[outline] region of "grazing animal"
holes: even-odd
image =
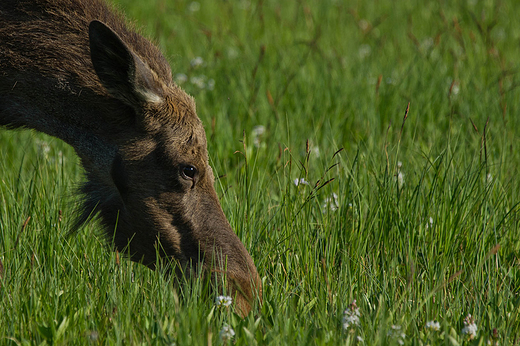
[[[202,123],[196,114],[195,101],[173,82],[170,66],[156,46],[130,28],[123,19],[100,0],[0,0],[0,125],[9,128],[31,128],[61,139],[73,147],[81,160],[87,179],[81,190],[84,200],[78,226],[87,221],[90,215],[98,213],[107,235],[114,243],[116,250],[125,252],[133,260],[154,269],[157,263],[157,256],[174,259],[188,272],[200,263],[205,273],[217,281],[225,274],[228,284],[227,293],[235,296],[235,310],[243,316],[250,312],[252,300],[261,298],[261,284],[257,270],[249,254],[230,226],[221,208],[214,187],[214,176],[208,161],[206,138]]]

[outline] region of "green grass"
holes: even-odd
[[[206,126],[211,161],[218,179],[216,186],[225,214],[254,259],[264,283],[263,304],[243,320],[226,310],[217,309],[198,280],[177,287],[166,277],[108,252],[95,221],[76,234],[67,236],[75,213],[74,186],[84,178],[73,150],[58,140],[28,131],[0,131],[0,258],[4,268],[0,281],[0,344],[27,345],[114,344],[118,345],[225,344],[218,335],[226,323],[237,333],[227,344],[318,345],[356,344],[358,335],[368,345],[486,344],[489,340],[504,345],[520,343],[520,123],[518,46],[520,27],[516,25],[520,4],[514,1],[348,1],[201,1],[199,10],[189,1],[157,0],[118,0],[116,4],[162,47],[177,78],[182,72],[189,80],[180,85],[197,99],[198,114]],[[354,299],[359,309],[360,323],[345,330],[341,320]],[[466,315],[472,314],[479,331],[472,341],[462,331]],[[436,320],[440,325],[439,332],[426,328],[426,322]],[[194,58],[202,57],[203,65],[190,66]],[[205,88],[192,83],[202,76]],[[263,135],[254,134],[257,125],[263,126]],[[294,185],[294,179],[304,179],[308,184]],[[409,102],[408,117],[403,120]]]

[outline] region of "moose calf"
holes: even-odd
[[[214,176],[208,160],[205,132],[196,112],[194,100],[173,82],[169,64],[154,45],[126,25],[121,16],[113,12],[100,0],[0,0],[0,125],[9,128],[31,128],[61,139],[73,147],[81,160],[87,179],[81,190],[84,202],[78,225],[82,224],[93,214],[98,213],[104,228],[117,250],[125,252],[132,259],[154,269],[159,256],[174,259],[188,270],[200,262],[205,272],[214,279],[226,276],[228,284],[227,291],[235,297],[236,311],[243,316],[249,313],[252,301],[261,296],[261,283],[255,266],[244,246],[231,228],[221,208],[214,187]]]

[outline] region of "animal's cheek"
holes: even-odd
[[[184,192],[180,193],[172,191],[163,191],[159,192],[153,197],[154,205],[153,209],[156,210],[161,214],[165,214],[169,215],[173,217],[179,217],[184,215],[186,210],[188,206],[185,201],[186,195]]]
[[[180,254],[181,252],[181,237],[176,227],[170,224],[168,225],[164,225],[166,226],[161,232],[162,237],[167,243],[169,248],[173,249],[175,254]]]
[[[182,247],[183,235],[191,229],[190,224],[186,221],[186,216],[184,210],[181,206],[180,201],[176,200],[172,194],[166,193],[156,198],[150,197],[145,199],[143,210],[151,221],[154,230],[159,231],[155,236],[160,235],[161,247],[170,256],[174,256],[181,260],[184,256]]]

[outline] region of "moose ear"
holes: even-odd
[[[162,92],[161,83],[157,81],[156,75],[137,55],[132,52],[116,33],[102,22],[95,20],[89,24],[89,34],[91,58],[94,68],[98,77],[103,85],[112,96],[122,101],[131,106],[137,106],[145,102],[150,102],[157,103],[162,101]]]

